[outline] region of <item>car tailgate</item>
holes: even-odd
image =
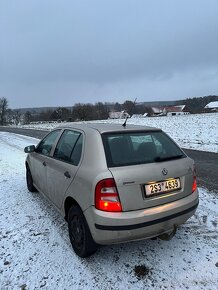
[[[113,167],[109,168],[115,180],[117,187],[122,206],[123,211],[128,211],[135,210],[152,207],[174,201],[182,198],[192,193],[193,174],[194,164],[192,159],[187,157],[177,160],[175,160],[137,165],[117,167]],[[145,188],[145,185],[154,182],[158,182],[168,180],[173,178],[179,178],[181,186],[180,189],[172,190],[170,192],[154,194],[156,195],[147,196]]]

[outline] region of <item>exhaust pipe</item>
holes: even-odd
[[[172,232],[168,233],[164,233],[164,234],[158,236],[158,238],[160,238],[162,240],[168,241],[172,239],[176,233],[177,229],[177,227],[175,224],[173,229]]]

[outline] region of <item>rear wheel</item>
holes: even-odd
[[[31,172],[29,167],[27,164],[26,171],[26,179],[27,187],[30,192],[37,192],[37,190],[34,186],[33,184],[33,180]]]
[[[72,246],[76,254],[82,258],[87,257],[94,253],[97,249],[97,245],[94,241],[91,235],[88,225],[84,216],[81,210],[78,206],[72,206],[69,211],[68,216],[68,223],[69,235]]]

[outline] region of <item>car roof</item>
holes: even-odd
[[[130,131],[128,132],[139,131],[159,131],[162,129],[146,126],[136,125],[128,124],[127,123],[125,127],[121,125],[123,124],[105,123],[93,123],[89,122],[91,123],[69,123],[59,127],[59,128],[64,129],[77,129],[85,131],[95,130],[99,131],[99,133],[119,132],[123,132]]]

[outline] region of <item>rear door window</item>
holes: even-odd
[[[154,162],[160,162],[175,159],[183,158],[185,155],[182,151],[164,132],[160,131],[156,131],[152,132],[141,132],[113,133],[106,133],[102,135],[106,156],[108,167],[124,166],[131,165],[144,164]]]
[[[60,139],[55,149],[53,157],[62,161],[70,163],[76,166],[78,165],[81,157],[82,149],[83,137],[81,133],[76,131],[69,130],[65,130]]]

